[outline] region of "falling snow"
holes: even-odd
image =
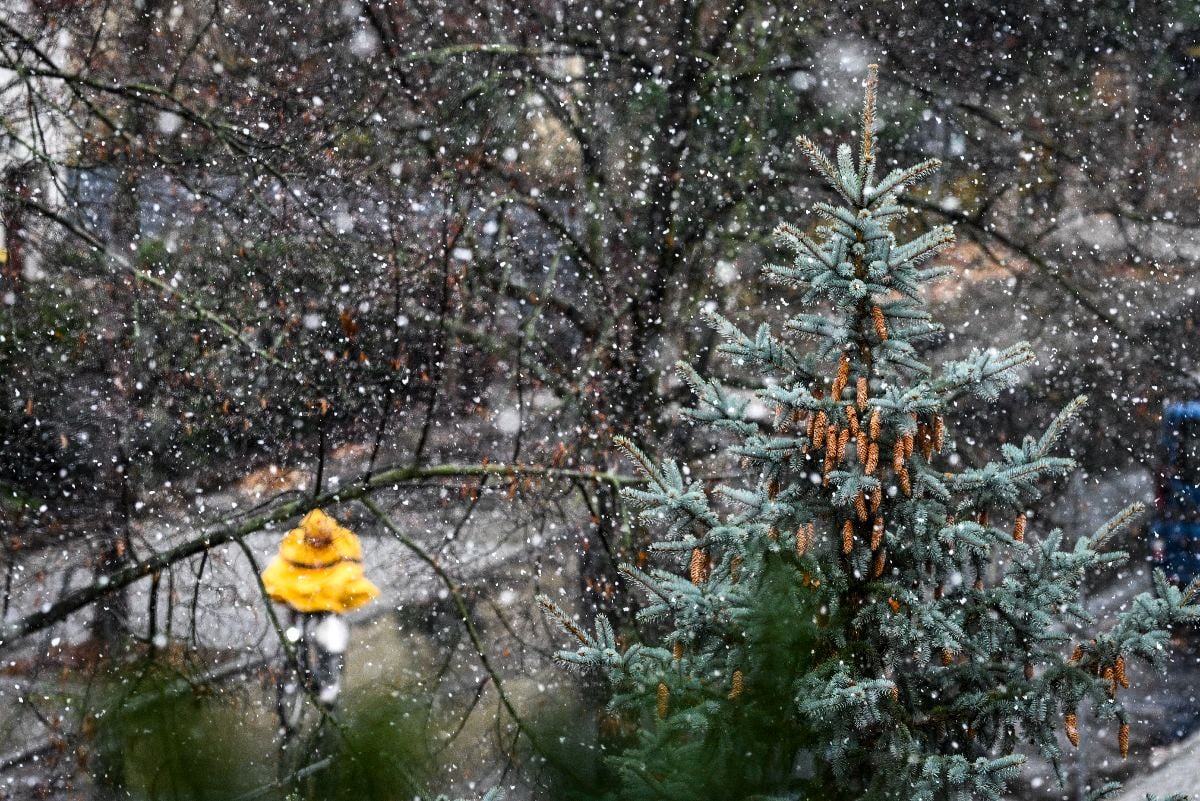
[[[943,333],[915,343],[931,366],[1029,343],[1034,355],[990,404],[964,395],[950,408],[954,446],[938,470],[978,468],[1041,429],[1077,394],[1091,401],[1061,446],[1079,468],[1029,511],[1030,543],[1060,528],[1069,547],[1133,501],[1149,508],[1121,539],[1130,561],[1081,584],[1090,624],[1059,623],[1066,638],[1118,621],[1161,568],[1180,587],[1200,573],[1200,367],[1192,348],[1200,315],[1200,162],[1200,19],[1190,3],[1097,0],[837,3],[392,0],[57,3],[11,0],[0,23],[0,799],[454,798],[627,798],[619,756],[679,706],[644,675],[639,714],[615,713],[602,679],[565,670],[554,655],[568,640],[535,600],[542,596],[584,632],[612,621],[611,659],[632,645],[661,646],[668,628],[636,617],[651,602],[621,564],[689,580],[691,549],[652,550],[662,536],[620,492],[645,478],[616,444],[623,436],[712,495],[719,483],[753,490],[757,475],[724,435],[687,422],[694,395],[678,362],[724,382],[720,415],[771,432],[787,380],[761,370],[705,322],[719,314],[759,343],[814,344],[784,322],[820,308],[763,272],[794,257],[771,234],[781,222],[815,233],[814,202],[838,202],[795,144],[804,135],[828,153],[859,138],[867,65],[879,64],[878,175],[934,157],[943,169],[899,198],[913,213],[896,232],[902,242],[949,224],[958,238],[933,261],[951,272],[923,294]],[[1051,713],[1060,771],[1019,731],[1010,750],[1028,758],[1009,797],[1083,800],[1112,779],[1126,783],[1114,800],[1200,791],[1194,765],[1200,742],[1200,631],[1173,629],[1164,672],[1130,662],[1128,758],[1109,706],[1080,707],[1076,749],[1061,709]],[[296,594],[275,597],[260,576],[294,534]],[[820,772],[820,743],[771,768],[798,786]],[[947,725],[945,753],[985,756],[982,736]],[[878,287],[866,269],[833,276],[859,301]],[[725,710],[756,685],[742,674],[708,700]],[[820,492],[828,471],[798,461],[796,484]],[[310,510],[323,509],[339,532],[298,529]],[[957,572],[946,584],[965,593],[978,576]],[[345,588],[369,579],[380,595],[358,597]],[[898,484],[880,503],[904,503]]]

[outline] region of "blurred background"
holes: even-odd
[[[738,469],[675,415],[687,392],[671,367],[678,358],[737,383],[754,379],[719,359],[698,311],[717,310],[747,327],[784,320],[799,299],[759,280],[778,222],[811,223],[803,209],[821,194],[792,144],[801,133],[827,146],[852,136],[867,63],[882,65],[880,147],[888,166],[936,155],[946,163],[930,189],[907,199],[925,225],[953,222],[960,241],[946,256],[957,272],[930,300],[947,333],[929,360],[1028,339],[1041,357],[1022,385],[991,405],[964,403],[950,430],[965,462],[983,462],[1012,432],[1037,431],[1075,394],[1091,396],[1086,426],[1068,445],[1083,468],[1031,521],[1083,535],[1133,498],[1157,505],[1133,544],[1131,564],[1090,589],[1098,616],[1142,590],[1152,561],[1187,579],[1200,548],[1200,372],[1195,361],[1200,213],[1200,11],[1193,2],[759,2],[755,0],[339,0],[335,2],[7,0],[0,22],[0,526],[3,632],[0,650],[0,798],[400,798],[508,787],[511,798],[568,798],[599,775],[594,754],[609,722],[593,711],[599,689],[559,670],[550,657],[563,643],[531,602],[545,591],[581,616],[610,615],[627,633],[639,600],[620,585],[615,564],[643,559],[647,533],[632,525],[616,493],[634,472],[611,448],[618,433],[716,478]],[[361,538],[364,571],[382,593],[317,645],[344,663],[333,712],[325,712],[303,667],[307,623],[266,599],[256,577],[301,513],[318,504]],[[1139,676],[1133,756],[1124,764],[1095,737],[1061,787],[1049,765],[1030,771],[1030,796],[1079,798],[1102,777],[1172,771],[1186,789],[1197,719],[1195,634],[1183,636],[1168,676]]]

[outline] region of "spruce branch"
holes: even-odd
[[[952,227],[945,225],[936,227],[901,246],[892,249],[888,259],[888,266],[894,268],[903,264],[911,268],[932,257],[946,248],[955,241],[955,235]]]
[[[626,437],[619,435],[613,438],[613,443],[635,462],[640,473],[655,485],[662,489],[666,489],[666,480],[653,463],[638,446]]]
[[[1080,395],[1075,398],[1057,415],[1038,442],[1031,456],[1046,456],[1050,450],[1061,438],[1074,418],[1081,412],[1088,402],[1087,395]]]
[[[547,596],[542,593],[535,597],[536,602],[552,620],[556,622],[564,631],[572,636],[585,646],[593,646],[594,642],[564,611]]]
[[[1124,532],[1142,515],[1145,510],[1144,504],[1140,502],[1134,502],[1112,517],[1095,532],[1090,540],[1089,546],[1095,550],[1100,550],[1114,537]]]
[[[805,155],[816,172],[824,178],[829,186],[841,195],[845,200],[853,205],[857,203],[855,195],[841,181],[838,170],[835,166],[808,137],[802,135],[798,137],[796,141],[800,150]]]
[[[898,168],[889,173],[877,186],[870,188],[867,200],[873,202],[886,198],[892,198],[899,193],[931,175],[941,167],[941,160],[932,158],[908,168]]]
[[[775,237],[779,244],[797,254],[806,253],[827,268],[832,269],[836,267],[836,261],[831,260],[830,256],[815,242],[809,236],[787,222],[779,224],[775,230]]]
[[[751,435],[758,431],[758,426],[746,418],[746,411],[750,400],[730,396],[718,382],[706,379],[687,363],[681,361],[676,364],[677,373],[693,392],[698,402],[697,408],[684,408],[681,413],[685,416],[699,423],[705,423],[736,434]]]

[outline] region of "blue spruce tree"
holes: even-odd
[[[785,223],[776,232],[792,263],[765,269],[770,280],[799,291],[807,310],[786,321],[782,340],[763,327],[751,336],[715,313],[707,320],[723,337],[722,354],[766,377],[757,397],[775,411],[768,426],[748,417],[749,401],[681,363],[679,370],[696,395],[687,418],[725,433],[746,480],[707,491],[670,460],[659,466],[630,442],[620,442],[648,481],[625,494],[660,537],[654,544],[661,568],[623,570],[649,599],[639,617],[666,632],[661,644],[621,647],[605,619],[590,634],[546,598],[539,601],[575,641],[559,658],[570,667],[603,672],[612,686],[611,709],[629,730],[629,743],[607,759],[616,780],[606,797],[628,799],[768,798],[1001,799],[1032,751],[1059,766],[1080,737],[1077,712],[1088,706],[1099,720],[1115,721],[1122,755],[1128,750],[1129,725],[1122,702],[1130,659],[1162,667],[1171,625],[1198,619],[1197,585],[1177,589],[1156,572],[1153,592],[1140,595],[1103,628],[1081,603],[1081,583],[1127,558],[1115,545],[1142,509],[1136,504],[1120,511],[1103,528],[1068,545],[1063,532],[1026,529],[1026,514],[1049,482],[1074,468],[1055,448],[1086,401],[1071,402],[1041,436],[1001,447],[1001,458],[982,467],[950,470],[953,443],[945,415],[966,392],[992,401],[1035,356],[1027,345],[978,352],[934,369],[922,360],[919,345],[939,335],[921,295],[922,286],[951,272],[929,261],[954,240],[950,227],[937,227],[901,243],[890,228],[907,213],[898,198],[940,166],[935,159],[878,176],[874,137],[876,72],[870,68],[857,153],[844,143],[831,161],[807,138],[798,145],[837,198],[812,205],[821,223],[810,232]],[[1092,792],[1093,801],[1116,791],[1111,784]]]

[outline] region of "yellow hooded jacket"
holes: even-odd
[[[331,612],[340,614],[359,608],[378,596],[380,590],[364,576],[361,547],[357,537],[319,509],[314,509],[305,516],[298,527],[290,531],[281,542],[278,554],[262,573],[263,584],[271,598],[303,613]]]

